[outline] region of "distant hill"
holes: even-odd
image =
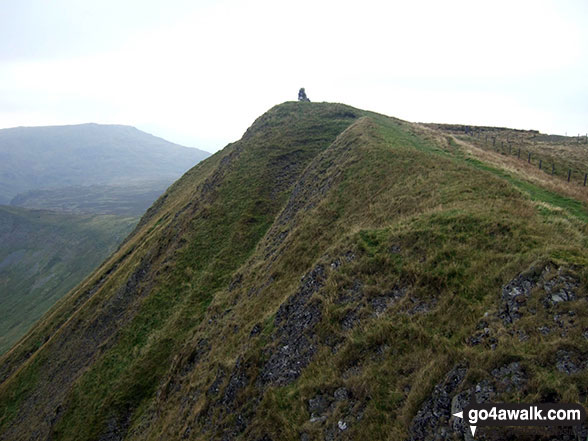
[[[83,215],[0,206],[0,309],[0,354],[6,350],[48,309],[64,294],[78,283],[110,254],[134,227],[138,217],[131,217]]]
[[[117,125],[101,125],[92,123],[77,125],[0,129],[0,204],[8,204],[17,194],[40,189],[50,189],[86,185],[124,185],[149,181],[167,181],[171,183],[198,162],[207,157],[209,153],[198,149],[185,147],[169,142],[129,126]]]
[[[147,208],[182,174],[209,154],[201,150],[179,146],[128,126],[84,124],[80,125],[45,127],[23,127],[0,130],[0,354],[6,350],[50,307],[103,261],[131,231]]]

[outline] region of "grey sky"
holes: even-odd
[[[214,151],[239,138],[254,118],[275,104],[296,98],[298,87],[306,87],[310,100],[341,102],[413,121],[498,125],[572,135],[588,133],[588,1],[565,1],[362,1],[240,1],[137,0],[0,0],[0,127],[91,122],[129,124],[175,142]]]

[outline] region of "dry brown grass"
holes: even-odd
[[[588,187],[584,187],[578,180],[569,183],[560,177],[550,175],[536,166],[527,162],[524,158],[519,159],[515,156],[506,155],[493,150],[485,149],[461,137],[422,125],[414,124],[415,131],[443,146],[449,151],[456,150],[451,145],[450,139],[467,155],[508,172],[516,176],[549,190],[581,201],[588,204]],[[578,160],[585,160],[588,152],[580,152],[572,146],[563,144],[548,147],[554,155],[567,158],[576,155]]]

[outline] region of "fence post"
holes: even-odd
[[[518,151],[518,155],[517,155],[520,160],[520,156],[521,150],[519,147]]]
[[[496,142],[496,137],[491,138],[493,139],[493,148],[495,146]]]
[[[531,152],[529,152],[528,155],[528,163],[532,162],[531,161]]]
[[[540,158],[539,163],[539,168],[541,171],[542,167],[542,161]]]
[[[571,174],[571,169],[569,169],[568,174],[567,181],[570,182]]]
[[[588,173],[586,173],[584,177],[584,181],[583,185],[586,186],[587,179],[588,177]]]

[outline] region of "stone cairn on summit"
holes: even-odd
[[[306,102],[310,102],[310,100],[306,95],[305,88],[300,88],[299,92],[298,93],[298,101]]]

